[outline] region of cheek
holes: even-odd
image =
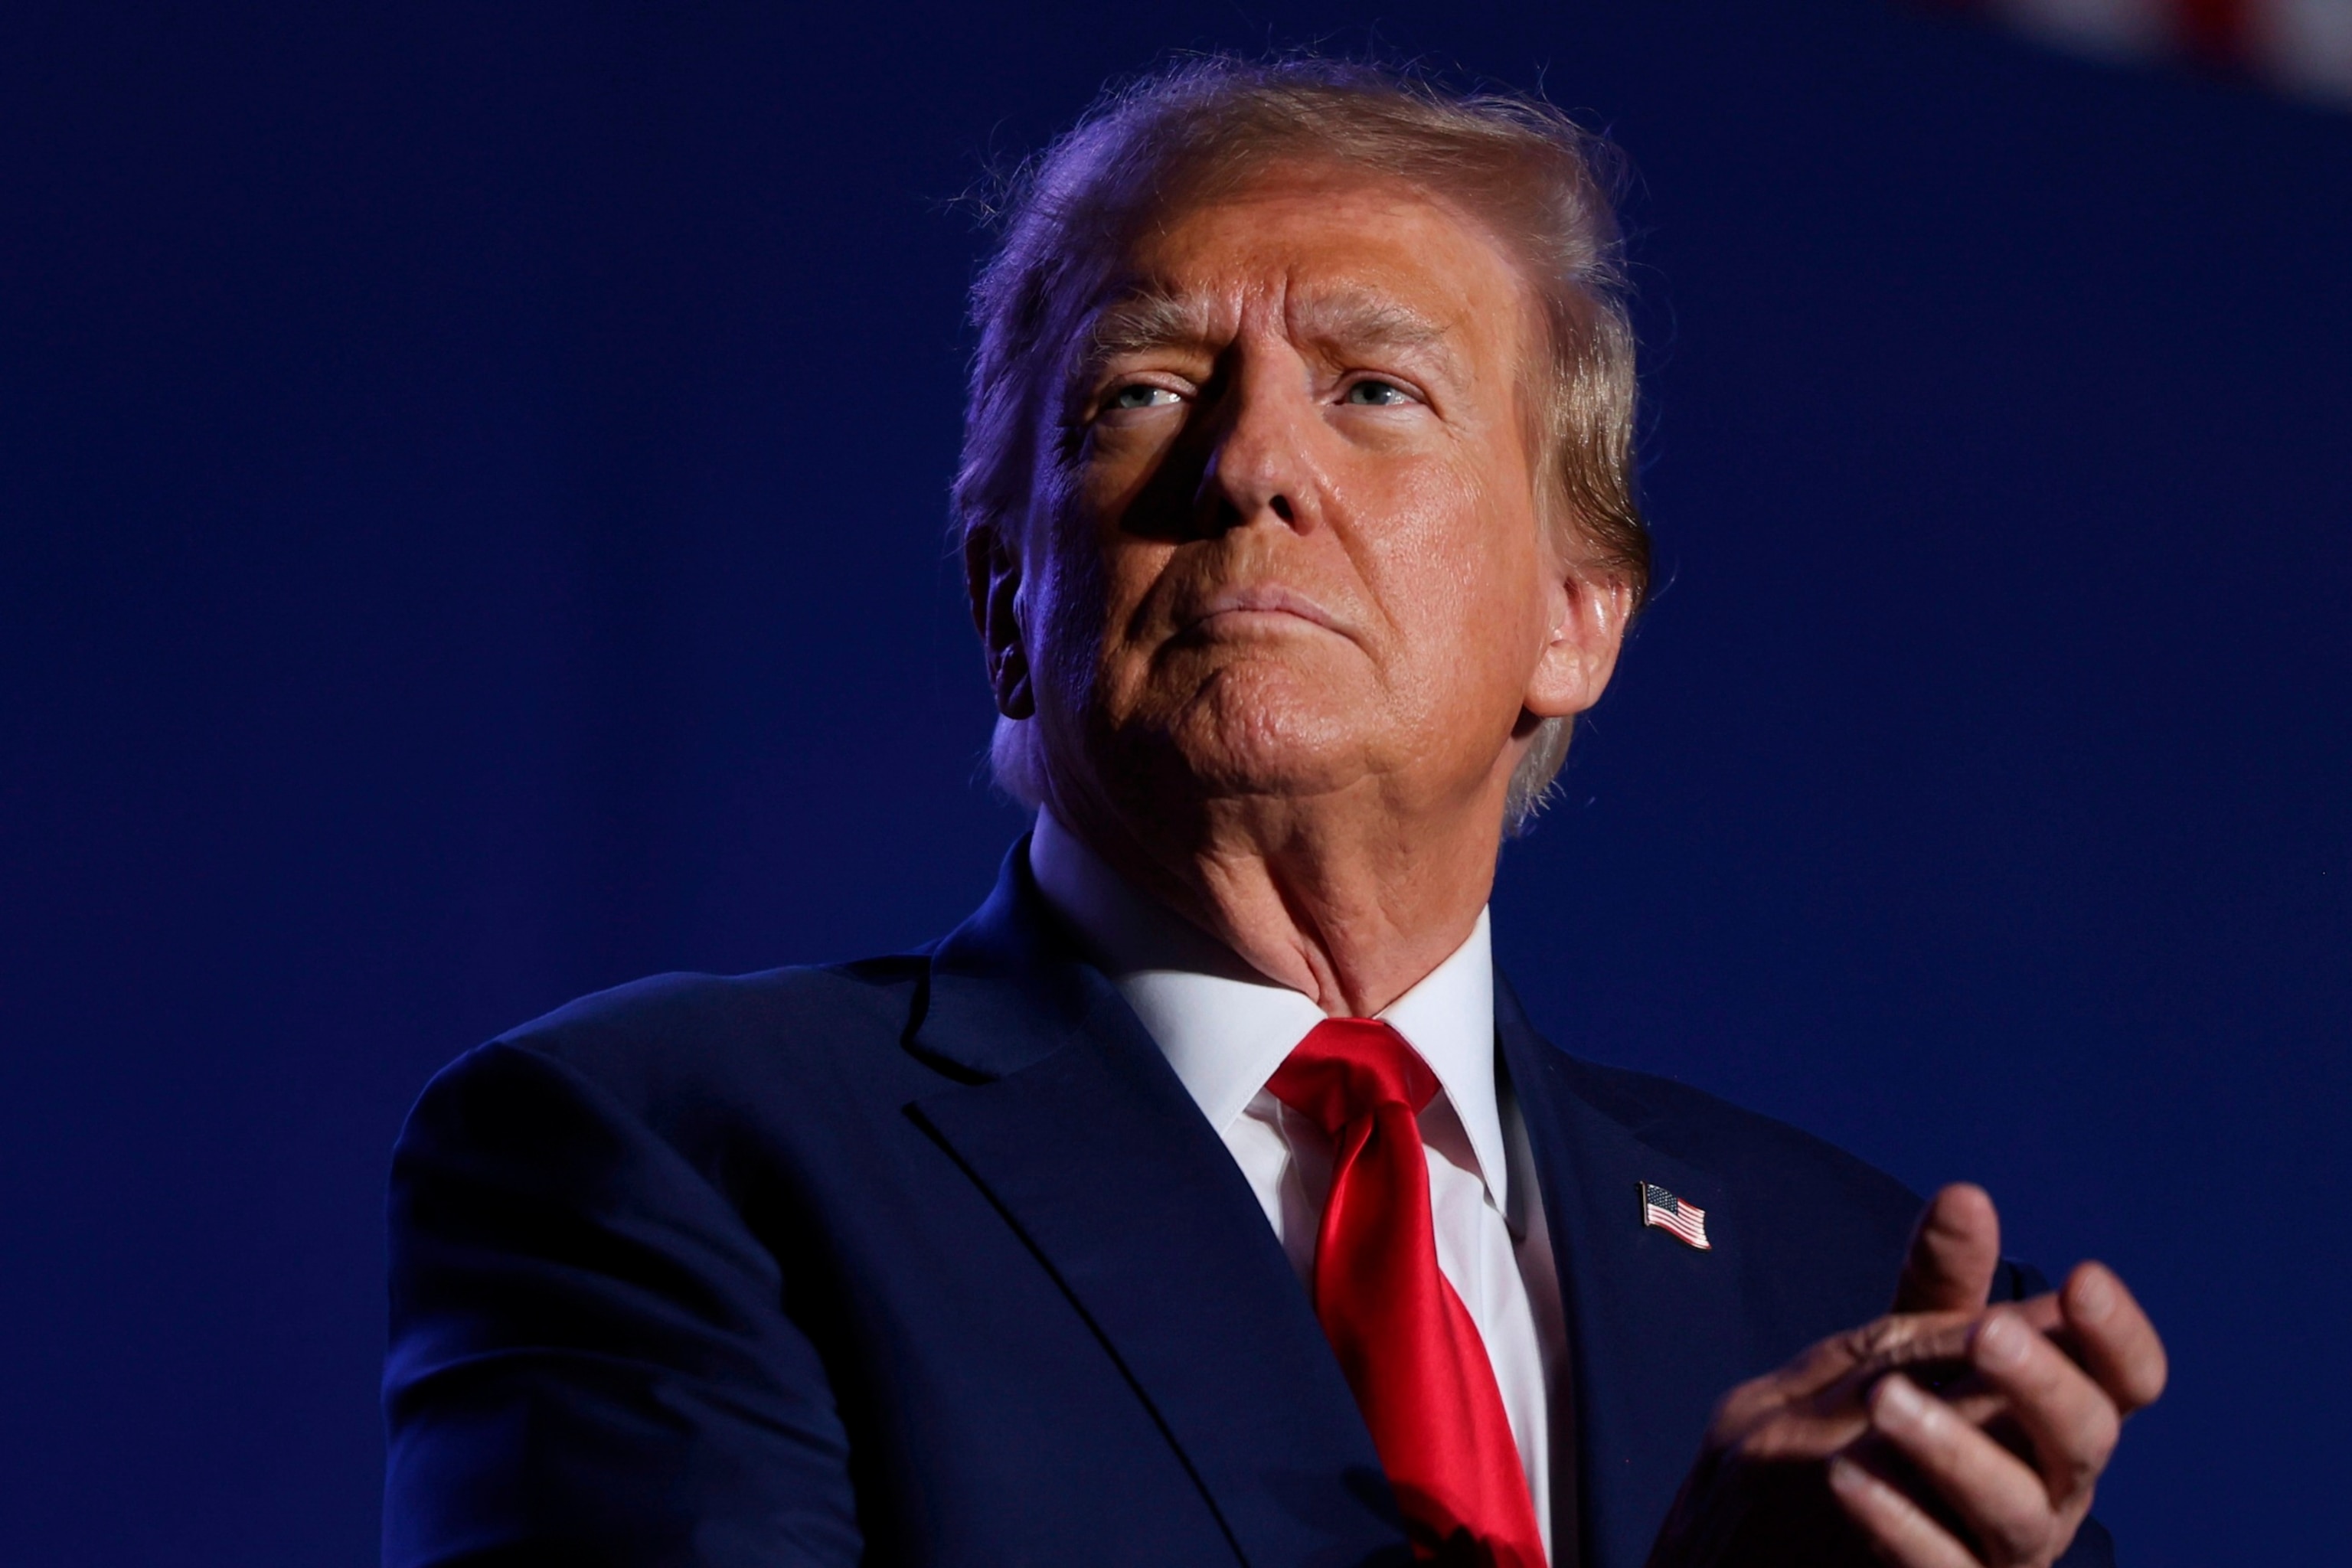
[[[1415,668],[1444,685],[1501,663],[1525,658],[1542,615],[1538,526],[1531,501],[1489,481],[1472,461],[1418,464],[1394,474],[1385,501],[1390,526],[1380,531],[1371,567],[1377,593],[1405,643]]]
[[[1034,658],[1073,707],[1087,705],[1105,687],[1113,694],[1136,683],[1145,660],[1131,634],[1139,606],[1165,566],[1171,547],[1101,526],[1084,506],[1068,509],[1062,525],[1054,531],[1053,563],[1033,608],[1041,635]]]
[[[1161,444],[1148,443],[1138,434],[1123,433],[1110,439],[1090,440],[1066,479],[1066,508],[1097,521],[1123,518],[1142,499],[1162,461]]]

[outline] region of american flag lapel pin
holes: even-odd
[[[1706,1235],[1705,1211],[1657,1185],[1645,1181],[1639,1183],[1643,1226],[1662,1228],[1694,1248],[1704,1250],[1712,1249]]]

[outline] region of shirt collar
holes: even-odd
[[[1029,847],[1030,865],[1039,889],[1122,993],[1211,1124],[1221,1135],[1242,1114],[1289,1053],[1326,1015],[1307,996],[1263,975],[1216,940],[1136,889],[1051,815],[1041,810]],[[1508,1214],[1507,1169],[1496,1080],[1494,987],[1489,915],[1483,908],[1467,940],[1381,1015],[1429,1065],[1463,1125],[1496,1207]]]

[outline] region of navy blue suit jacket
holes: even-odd
[[[1078,955],[1042,903],[1017,848],[987,905],[930,952],[835,967],[654,979],[583,1001],[467,1054],[433,1081],[402,1135],[393,1172],[385,1559],[389,1565],[920,1563],[1329,1565],[1410,1562],[1372,1445],[1297,1280],[1234,1161],[1113,985]],[[1582,1562],[1591,1568],[1639,1568],[1718,1396],[1820,1337],[1884,1312],[1920,1202],[1897,1183],[1817,1140],[1667,1080],[1580,1062],[1546,1043],[1498,984],[1497,1047],[1524,1111],[1560,1266],[1571,1349]],[[1638,1221],[1643,1180],[1703,1205],[1715,1247],[1701,1253]],[[2105,1562],[2105,1535],[2092,1526],[2069,1563]]]

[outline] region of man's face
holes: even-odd
[[[1129,255],[1129,283],[1094,319],[1075,353],[1066,467],[1030,522],[1015,607],[1055,787],[1105,788],[1129,806],[1175,796],[1306,795],[1367,790],[1408,811],[1501,795],[1528,722],[1588,707],[1605,680],[1618,627],[1611,618],[1597,664],[1586,619],[1595,609],[1548,548],[1537,516],[1526,376],[1536,323],[1526,284],[1501,247],[1479,226],[1410,185],[1354,174],[1291,170],[1171,216]]]

